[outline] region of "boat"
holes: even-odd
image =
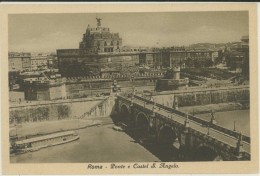
[[[116,131],[123,131],[123,129],[121,127],[117,126],[113,126],[113,129]]]
[[[127,128],[127,125],[125,123],[119,122],[118,125],[124,128]]]
[[[40,149],[49,147],[66,143],[74,141],[78,139],[79,139],[79,135],[74,131],[67,131],[63,132],[60,132],[46,135],[30,138],[22,140],[16,141],[12,147],[12,150],[15,151],[16,154],[19,154],[27,152],[32,152],[40,150]]]

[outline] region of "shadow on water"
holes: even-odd
[[[133,122],[129,121],[119,120],[119,118],[115,116],[111,116],[111,118],[115,125],[121,126],[122,127],[124,132],[134,140],[129,141],[133,143],[138,143],[151,153],[156,156],[159,160],[164,162],[177,161],[181,161],[178,157],[178,149],[176,148],[171,144],[161,144],[157,142],[155,135],[150,134],[146,132],[141,128],[140,127],[138,128],[134,127],[134,126]]]

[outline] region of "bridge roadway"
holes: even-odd
[[[153,110],[153,107],[155,107],[155,112],[166,117],[171,119],[179,123],[184,124],[185,118],[179,115],[171,113],[171,112],[161,108],[160,107],[160,111],[159,108],[156,104],[154,105],[149,103],[149,104],[139,99],[135,98],[132,100],[134,100],[133,103],[144,107],[144,103],[145,104],[145,108],[152,110]],[[234,147],[236,147],[236,146],[238,139],[232,136],[228,135],[224,133],[211,128],[210,127],[209,132],[210,137],[215,138],[215,139]],[[202,124],[196,122],[189,119],[189,124],[190,128],[194,130],[204,134],[207,135],[208,131],[208,127],[202,126]],[[250,154],[250,144],[244,141],[242,141],[244,151],[249,154]],[[123,97],[126,99],[130,101],[131,101],[131,98]]]

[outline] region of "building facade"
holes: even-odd
[[[36,54],[38,55],[33,55],[31,59],[31,70],[33,71],[40,70],[44,70],[48,69],[48,62],[47,55],[45,54]]]
[[[241,40],[242,44],[241,42],[242,48],[249,48],[249,36],[247,35],[248,36],[243,36],[242,35]]]
[[[222,58],[225,60],[227,67],[234,71],[235,71],[238,73],[242,73],[244,76],[249,77],[249,37],[247,36],[242,36],[241,38],[241,42],[236,42],[240,44],[236,47],[228,47],[223,51]]]
[[[181,68],[198,66],[205,67],[209,66],[210,65],[206,63],[208,62],[213,62],[218,56],[218,52],[213,50],[205,49],[204,50],[200,49],[186,49],[183,47],[179,47],[175,48],[172,48],[153,51],[153,53],[142,53],[140,54],[139,63],[141,65],[147,65],[151,67],[160,68],[171,68],[176,66],[180,66]]]
[[[121,50],[122,46],[122,38],[119,37],[119,33],[114,33],[110,32],[110,29],[106,27],[102,27],[101,24],[101,18],[96,18],[97,22],[97,26],[94,28],[89,25],[88,26],[85,33],[83,36],[82,40],[79,45],[79,48],[82,49],[87,49],[91,48],[98,52],[118,52]]]
[[[8,55],[8,61],[9,71],[30,71],[31,69],[31,53],[27,53],[21,52],[22,53],[16,52],[9,52]]]
[[[152,53],[140,53],[139,56],[139,64],[141,65],[154,66],[154,54]]]

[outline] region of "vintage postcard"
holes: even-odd
[[[1,134],[3,174],[135,174],[154,173],[159,174],[168,173],[172,174],[187,173],[194,174],[201,173],[258,173],[258,81],[257,13],[255,4],[213,4],[180,4],[168,3],[159,4],[53,4],[1,5],[1,61],[2,91]]]

